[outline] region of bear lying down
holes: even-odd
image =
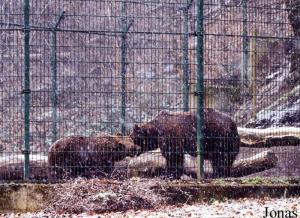
[[[94,137],[73,136],[62,138],[55,142],[50,148],[48,156],[49,168],[49,180],[74,178],[78,176],[87,177],[100,177],[109,175],[113,169],[114,162],[124,159],[127,156],[133,156],[138,153],[140,149],[139,146],[134,145],[133,141],[129,138],[117,135],[118,136],[104,135],[105,134]]]
[[[163,156],[167,159],[167,174],[178,179],[183,173],[184,157],[184,153],[187,153],[193,156],[197,155],[196,137],[197,135],[197,120],[195,112],[184,112],[176,113],[162,112],[151,121],[140,126],[135,126],[132,133],[130,135],[134,142],[136,144],[140,146],[143,152],[160,148]],[[236,158],[239,151],[240,143],[240,139],[238,134],[237,127],[233,120],[228,116],[212,109],[205,109],[204,119],[205,118],[203,134],[204,132],[204,152],[203,156],[205,160],[210,160],[212,164],[214,177],[226,177],[230,176],[230,170],[234,161]]]

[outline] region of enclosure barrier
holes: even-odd
[[[299,19],[298,0],[223,1],[219,0],[163,0],[130,1],[124,0],[105,1],[45,0],[4,0],[0,8],[0,73],[0,116],[0,181],[58,181],[79,176],[120,179],[136,176],[185,179],[256,177],[257,176],[276,178],[280,177],[298,179],[300,171],[299,157],[300,116]]]

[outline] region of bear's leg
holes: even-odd
[[[225,177],[225,169],[224,171],[225,164],[225,157],[224,152],[220,151],[214,151],[214,153],[212,157],[213,176],[213,178],[218,178]]]
[[[169,145],[165,156],[166,158],[167,164],[166,168],[167,172],[167,175],[175,179],[180,179],[184,171],[184,155],[183,146],[180,144],[175,144],[176,142],[178,143],[177,140],[172,140],[172,141]]]
[[[53,182],[61,180],[64,180],[70,178],[70,171],[64,166],[50,166],[49,169],[49,182]]]
[[[101,178],[110,176],[112,172],[113,168],[113,162],[110,160],[102,160],[98,162],[91,162],[87,168],[87,172],[86,170],[85,173],[84,177],[89,178]]]
[[[220,159],[219,161],[220,156],[215,154],[214,154],[211,161],[212,162],[213,174],[213,178],[218,178],[222,175],[221,174]]]
[[[234,138],[231,136],[227,136],[224,141],[222,145],[220,142],[220,146],[219,149],[222,150],[220,158],[221,159],[221,163],[220,163],[222,167],[221,176],[224,177],[231,177],[231,170],[233,163],[235,160],[237,156],[238,152],[238,148],[236,148],[236,145],[239,145],[239,141],[236,141],[238,142],[231,140]]]
[[[167,165],[166,168],[166,172],[168,177],[174,179],[180,179],[184,171],[183,172],[183,168],[184,156],[182,155],[171,154],[173,155],[168,155],[166,158]]]
[[[165,139],[163,141],[159,143],[162,154],[166,159],[166,172],[167,176],[172,178],[175,179],[179,179],[183,173],[184,172],[183,168],[184,160],[184,148],[180,140],[179,140],[175,137],[171,137],[167,138],[163,138]]]
[[[237,153],[231,152],[227,152],[225,156],[224,163],[225,161],[224,165],[225,163],[225,170],[224,174],[226,177],[230,177],[232,176],[231,173],[232,166],[237,156]]]
[[[229,157],[230,157],[227,152],[223,157],[222,166],[223,166],[222,169],[222,177],[230,177],[230,171],[232,164]]]
[[[84,166],[75,166],[69,165],[67,166],[68,170],[68,177],[75,178],[79,176],[83,176],[86,170],[86,167]]]
[[[223,178],[230,177],[231,175],[231,168],[233,163],[235,159],[235,157],[227,152],[219,152],[214,155],[213,156],[212,162],[213,170],[213,177],[216,178]]]
[[[59,170],[58,167],[54,166],[49,166],[48,173],[48,181],[52,183],[57,181],[58,180],[62,179],[63,172],[60,168]]]
[[[101,174],[102,173],[102,175],[106,173],[107,175],[111,175],[113,171],[114,167],[114,161],[112,160],[108,160],[103,164],[105,165],[101,167],[103,168],[102,172],[100,170],[100,176]]]

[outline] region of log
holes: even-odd
[[[286,146],[300,146],[300,128],[292,127],[277,127],[275,128],[260,129],[246,128],[238,128],[238,131],[241,138],[241,147],[262,148],[267,148],[279,146],[283,147]]]
[[[131,159],[128,164],[128,177],[152,177],[162,175],[164,172],[166,165],[165,158],[161,154],[159,149],[151,152],[145,153],[137,157]],[[266,150],[251,157],[243,159],[237,160],[233,164],[231,173],[231,177],[240,177],[267,170],[276,166],[278,159],[275,154],[275,153],[270,150]],[[186,154],[184,162],[184,170],[185,174],[191,177],[196,178],[197,174],[197,160],[196,158]],[[211,165],[206,160],[206,166],[204,167],[205,171],[205,178],[213,178]]]
[[[121,161],[115,163],[115,169],[112,175],[112,178],[122,178],[122,179],[130,177],[153,177],[163,175],[165,174],[166,161],[158,148],[157,150],[141,154],[139,157],[128,157]],[[271,150],[267,150],[248,158],[237,160],[234,163],[232,169],[231,177],[241,177],[266,170],[276,166],[278,160],[275,154]],[[15,159],[4,157],[6,158],[0,158],[0,181],[6,181],[23,180],[23,169],[24,163],[23,155],[18,155],[13,157]],[[47,156],[31,155],[30,161],[31,179],[36,180],[42,180],[46,181],[48,176],[48,171]],[[195,179],[197,175],[197,162],[196,158],[186,154],[184,162],[184,170],[185,174]],[[209,161],[205,161],[205,178],[213,178],[211,165]]]
[[[161,176],[165,174],[166,172],[166,160],[161,153],[160,148],[155,150],[144,153],[137,157],[131,159],[128,163],[128,168],[127,175],[129,178],[134,177],[150,177]],[[193,178],[197,178],[197,158],[187,154],[185,154],[184,157],[184,173],[185,175]],[[206,160],[205,163],[206,169],[211,169],[211,165]]]
[[[270,150],[266,150],[251,157],[235,161],[232,167],[231,174],[232,177],[240,177],[264,171],[272,168],[276,166],[278,159],[275,154],[275,153]]]
[[[289,135],[291,136],[300,137],[300,128],[296,127],[275,127],[267,128],[263,129],[249,128],[238,127],[238,132],[240,136],[244,137],[248,136],[250,137],[252,136],[257,137],[261,139],[270,136],[285,136]]]
[[[142,154],[137,157],[131,159],[128,164],[128,177],[153,177],[158,176],[164,174],[166,167],[166,160],[162,155],[160,149],[155,149],[157,150],[150,151]]]
[[[0,157],[0,181],[15,181],[19,180],[20,181],[24,179],[23,175],[24,161],[24,155],[13,155],[11,156],[4,156]],[[30,179],[35,180],[46,180],[48,176],[48,164],[47,162],[48,158],[47,156],[35,155],[30,155]]]

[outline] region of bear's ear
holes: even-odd
[[[117,131],[116,136],[123,136],[122,133],[118,132]]]
[[[124,151],[125,147],[125,146],[122,142],[118,141],[120,142],[117,142],[117,151],[119,152],[120,151]]]
[[[150,129],[146,129],[145,131],[144,129],[144,133],[147,135],[151,135],[151,130]]]
[[[133,130],[135,132],[140,132],[141,128],[136,124],[135,123]]]

